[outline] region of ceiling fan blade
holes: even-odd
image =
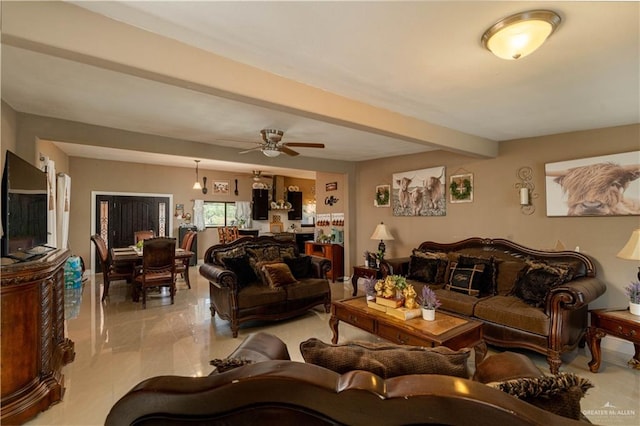
[[[299,153],[283,145],[282,145],[278,148],[280,148],[280,151],[290,156],[295,156],[299,155]]]
[[[322,143],[316,143],[296,142],[286,142],[288,143],[283,143],[282,146],[296,147],[317,148],[323,148],[326,146]]]
[[[264,146],[260,145],[256,147],[251,149],[239,152],[239,154],[243,154],[255,151],[262,150]]]

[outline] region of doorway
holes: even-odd
[[[93,193],[93,219],[92,234],[98,233],[106,242],[108,248],[117,247],[126,247],[134,244],[134,232],[141,230],[153,230],[155,236],[172,236],[172,218],[171,209],[173,196],[165,194],[133,194]],[[101,272],[101,264],[95,261],[97,254],[93,246],[92,251],[92,265],[95,273]]]

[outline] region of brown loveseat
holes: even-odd
[[[240,324],[247,321],[260,320],[280,320],[300,315],[316,305],[324,305],[326,313],[330,311],[331,292],[326,273],[331,267],[330,261],[319,257],[300,254],[294,242],[277,240],[270,237],[241,238],[230,243],[211,246],[204,255],[204,263],[199,270],[201,275],[210,282],[211,315],[217,313],[223,319],[230,321],[233,337],[237,337]]]
[[[552,373],[557,373],[561,364],[561,354],[573,350],[578,344],[584,344],[584,338],[588,323],[588,304],[604,293],[606,286],[595,278],[596,270],[590,258],[582,253],[570,251],[545,251],[528,248],[504,239],[470,238],[459,242],[449,243],[422,242],[409,258],[388,259],[393,271],[407,275],[409,283],[413,284],[418,294],[425,283],[434,289],[445,310],[483,321],[483,331],[486,342],[495,346],[526,348],[546,355]]]
[[[444,375],[450,366],[459,367],[469,350],[456,352],[443,347],[431,355],[443,354],[444,360],[432,359],[421,366],[435,369],[432,374],[413,374],[384,379],[370,371],[354,370],[341,374],[318,365],[290,361],[286,345],[275,336],[263,332],[250,335],[227,359],[252,363],[219,374],[215,371],[207,377],[159,376],[140,382],[113,406],[105,421],[106,426],[170,424],[209,425],[253,424],[270,425],[368,425],[373,424],[396,425],[408,424],[541,425],[581,425],[576,419],[587,420],[580,414],[580,400],[591,383],[574,375],[544,376],[529,359],[520,354],[506,352],[488,357],[476,366],[473,379]],[[321,345],[312,339],[301,344],[302,355],[314,361],[327,357],[326,351],[333,352],[333,357],[344,358],[343,354],[352,350],[369,350],[362,358],[384,358],[381,352],[392,351],[386,359],[395,360],[398,352],[406,351],[405,360],[428,355],[439,348],[421,348],[398,345],[388,346],[355,342],[351,345]],[[535,396],[523,395],[533,389]]]

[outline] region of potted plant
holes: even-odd
[[[419,300],[420,306],[421,306],[423,319],[431,321],[435,320],[435,310],[442,305],[441,304],[437,297],[435,293],[428,285],[424,285],[422,289],[421,296]]]
[[[372,278],[365,278],[364,281],[364,287],[367,301],[368,300],[375,300],[376,295],[376,291],[375,287],[377,282],[378,282],[378,279],[374,277],[370,277]]]
[[[629,309],[632,314],[640,316],[640,281],[636,282],[633,282],[624,289],[629,299]]]

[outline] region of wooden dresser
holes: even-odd
[[[344,276],[344,249],[342,245],[330,243],[319,243],[311,241],[307,241],[305,244],[305,254],[322,257],[328,259],[332,262],[332,269],[327,273],[327,277],[333,281],[331,282],[336,282],[336,279]]]
[[[69,250],[55,250],[38,260],[1,266],[1,357],[2,361],[1,380],[1,399],[0,424],[22,424],[62,399],[64,388],[64,381],[61,372],[63,366],[75,358],[74,343],[65,337],[64,320],[64,266],[69,254]]]

